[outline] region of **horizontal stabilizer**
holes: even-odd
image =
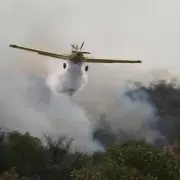
[[[90,54],[90,52],[80,51],[71,51],[74,53],[79,53],[86,54]]]

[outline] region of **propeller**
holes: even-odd
[[[76,44],[76,46],[73,44],[70,45],[74,48],[74,49],[78,51],[78,48]]]
[[[78,52],[80,52],[84,54],[91,54],[88,52],[83,52],[81,51],[84,45],[84,41],[83,41],[79,49],[78,45],[71,44],[72,47]]]
[[[80,51],[78,50],[82,51],[81,50],[84,45],[84,41],[83,41],[80,48],[79,49],[78,45],[71,44],[71,45],[75,50]]]
[[[80,50],[81,50],[84,45],[84,40],[81,45]]]

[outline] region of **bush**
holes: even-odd
[[[95,179],[117,180],[121,179],[127,180],[125,179],[152,180],[160,179],[165,180],[178,180],[180,176],[180,159],[176,157],[176,156],[165,151],[161,148],[156,148],[150,145],[143,142],[137,142],[133,141],[128,143],[121,146],[116,146],[109,148],[107,152],[104,155],[101,166],[90,166],[73,172],[71,177],[75,180],[82,180],[80,179],[88,180],[93,177]]]
[[[12,168],[8,171],[6,171],[0,175],[0,180],[32,180],[30,178],[24,177],[20,177],[18,173],[16,172],[16,168]]]

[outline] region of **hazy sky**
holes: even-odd
[[[24,44],[30,46],[57,51],[64,53],[70,51],[70,43],[80,43],[83,39],[85,42],[85,49],[90,51],[94,56],[105,57],[114,57],[138,59],[142,59],[144,62],[144,66],[159,67],[166,68],[170,65],[179,63],[179,52],[178,46],[180,42],[179,24],[180,12],[179,10],[180,4],[178,0],[135,0],[137,1],[129,0],[93,0],[89,1],[85,0],[50,0],[45,1],[39,0],[25,1],[21,0],[17,1],[9,0],[0,1],[1,39],[1,45],[6,47],[10,43]],[[18,55],[22,54],[18,51]],[[140,67],[139,65],[134,67]]]
[[[9,0],[0,1],[1,39],[1,45],[7,47],[9,43],[16,43],[50,50],[65,53],[70,50],[70,43],[80,43],[83,39],[85,42],[85,49],[91,51],[93,56],[106,57],[114,57],[138,59],[142,59],[145,65],[135,65],[135,69],[142,69],[146,66],[150,66],[152,68],[168,68],[170,65],[176,67],[179,61],[179,56],[180,31],[179,21],[180,15],[179,6],[180,4],[178,0],[169,1],[169,0],[127,0],[93,0],[89,1],[85,0],[50,0],[45,1],[39,0],[25,1],[21,0],[17,1]],[[22,52],[18,52],[18,55],[15,51],[9,50],[14,54],[21,56]],[[121,66],[131,68],[132,65],[123,65]],[[112,65],[110,69],[114,66],[117,67],[117,65]]]

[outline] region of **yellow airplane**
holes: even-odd
[[[71,44],[72,48],[72,50],[71,54],[67,55],[59,54],[51,52],[49,52],[37,49],[34,49],[22,46],[11,44],[9,45],[10,47],[24,50],[38,53],[38,54],[55,58],[66,60],[72,62],[70,63],[79,64],[81,65],[86,62],[95,63],[140,63],[143,61],[139,60],[124,60],[108,59],[92,58],[84,57],[84,54],[90,54],[90,52],[81,51],[84,45],[84,43],[83,41],[79,49],[78,45]],[[87,72],[89,67],[87,66],[85,66],[85,71]],[[63,63],[63,68],[66,69],[66,63]]]

